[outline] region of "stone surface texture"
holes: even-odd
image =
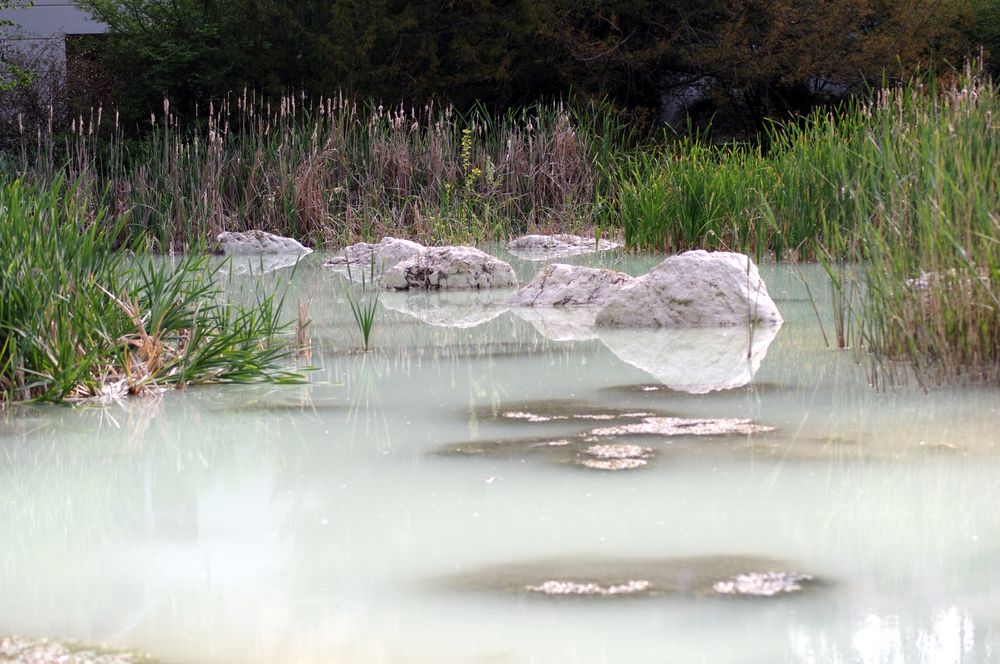
[[[518,291],[511,299],[512,306],[558,306],[603,305],[624,286],[632,282],[632,277],[623,273],[605,269],[554,263],[543,268],[530,283]]]
[[[222,232],[216,236],[218,252],[227,255],[236,255],[262,253],[269,254],[292,253],[310,253],[312,250],[304,246],[296,240],[257,230],[241,232]]]
[[[420,254],[411,257],[399,263],[385,273],[382,282],[384,287],[394,290],[431,290],[508,288],[517,286],[515,273],[509,264],[472,247],[457,246],[427,248]]]
[[[584,237],[568,234],[544,235],[532,234],[516,238],[508,243],[508,250],[517,257],[526,260],[547,260],[556,258],[587,254],[619,248],[621,244],[602,239],[598,241],[592,237]]]
[[[711,252],[696,250],[673,256],[616,292],[596,316],[597,326],[640,328],[645,327],[719,327],[782,324],[782,318],[752,260],[746,255],[728,252]]]
[[[420,254],[426,249],[423,245],[409,240],[386,237],[377,243],[359,243],[346,247],[341,254],[333,257],[323,264],[327,268],[340,271],[350,271],[353,275],[370,274],[374,265],[375,276],[381,274],[407,259]]]

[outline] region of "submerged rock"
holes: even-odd
[[[716,582],[713,586],[713,590],[720,595],[755,596],[763,597],[800,592],[804,585],[814,580],[811,575],[782,572],[757,572],[740,574],[732,578]]]
[[[227,255],[255,254],[262,253],[269,254],[292,253],[311,253],[311,250],[294,239],[256,230],[241,232],[223,232],[217,235],[217,252]]]
[[[152,660],[147,656],[124,651],[113,650],[73,643],[67,643],[43,639],[31,639],[13,636],[0,638],[0,662],[17,664],[152,664]]]
[[[695,419],[671,417],[647,417],[640,422],[593,429],[587,435],[589,440],[593,440],[607,437],[642,436],[672,437],[677,436],[714,436],[749,435],[774,431],[773,427],[755,424],[752,420],[744,418],[731,418]]]
[[[553,341],[579,341],[597,338],[597,331],[594,325],[594,321],[599,308],[587,306],[575,306],[571,307],[514,307],[510,309],[514,315],[530,324],[544,337]]]
[[[341,254],[333,257],[324,263],[324,267],[337,271],[349,272],[353,279],[360,279],[363,275],[370,279],[374,276],[376,278],[402,261],[422,253],[426,249],[423,245],[409,240],[386,237],[376,244],[368,243],[359,243],[346,247]]]
[[[515,273],[509,264],[472,247],[451,246],[429,248],[397,264],[385,273],[382,282],[386,288],[394,290],[425,290],[510,288],[517,285]]]
[[[506,294],[488,290],[466,290],[464,291],[444,291],[409,293],[388,292],[380,295],[380,301],[386,309],[400,312],[433,326],[459,328],[472,328],[495,319],[509,309]]]
[[[736,388],[750,383],[759,368],[780,328],[776,326],[758,326],[752,329],[752,337],[745,328],[685,328],[631,329],[599,328],[598,338],[619,359],[646,372],[670,389],[695,394]]]
[[[590,445],[583,450],[583,458],[579,463],[589,469],[612,471],[633,470],[645,467],[649,459],[654,456],[654,450],[648,447],[631,444],[617,444],[612,443]]]
[[[678,558],[603,559],[599,558],[559,558],[488,566],[441,579],[439,583],[448,589],[540,597],[613,599],[648,597],[732,597],[765,598],[796,595],[825,585],[811,575],[790,571],[793,567],[786,562],[755,556],[726,556],[710,555]]]
[[[596,321],[597,326],[638,328],[645,327],[748,327],[752,325],[779,325],[783,320],[759,275],[756,265],[748,256],[736,253],[697,250],[670,257],[641,277],[637,278],[614,294],[598,314]]]
[[[622,408],[599,406],[582,401],[569,399],[555,399],[551,400],[509,403],[498,409],[488,408],[477,409],[476,416],[483,421],[493,419],[531,423],[586,422],[639,422],[644,418],[656,416],[656,412]]]
[[[556,258],[587,254],[619,248],[620,244],[605,240],[568,234],[544,235],[532,234],[516,238],[508,243],[508,250],[513,255],[524,260],[541,261]]]
[[[611,270],[554,263],[543,268],[530,283],[518,291],[511,299],[512,306],[530,307],[549,306],[602,305],[615,293],[634,279],[629,275]]]

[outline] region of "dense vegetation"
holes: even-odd
[[[960,62],[981,44],[998,48],[996,29],[997,0],[705,0],[694,3],[683,0],[450,0],[294,0],[82,0],[81,4],[111,26],[112,38],[102,45],[103,60],[119,86],[117,104],[128,122],[144,121],[165,95],[171,98],[180,117],[190,117],[195,105],[247,87],[272,98],[302,89],[317,97],[342,95],[394,105],[421,106],[430,100],[464,110],[480,103],[495,111],[554,98],[608,99],[617,107],[655,115],[665,89],[691,81],[712,80],[712,100],[705,103],[715,126],[755,131],[766,117],[806,110],[824,99],[858,91],[891,77],[908,77],[917,67]]]
[[[111,242],[124,221],[110,218],[79,189],[63,186],[58,180],[46,186],[28,186],[18,182],[0,184],[0,407],[7,401],[31,399],[55,401],[101,395],[116,397],[140,393],[159,386],[214,382],[244,382],[260,380],[290,380],[295,377],[278,367],[284,352],[278,340],[277,303],[270,297],[260,297],[251,309],[229,303],[203,257],[193,256],[175,262],[152,259],[135,244],[129,250],[112,251]]]

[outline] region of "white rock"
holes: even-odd
[[[509,309],[506,296],[502,292],[486,290],[461,290],[412,293],[392,292],[381,294],[380,301],[386,309],[403,313],[433,326],[459,328],[473,328],[496,318]]]
[[[324,266],[332,270],[350,272],[352,278],[359,279],[361,274],[370,276],[374,265],[375,276],[382,274],[404,260],[420,254],[426,249],[423,245],[409,240],[386,237],[376,244],[368,243],[359,243],[346,247],[342,253],[328,260]]]
[[[746,255],[728,252],[709,252],[697,250],[671,257],[614,294],[596,317],[597,326],[624,327],[706,327],[747,326],[752,323],[762,325],[776,325],[782,323],[782,318],[752,260]]]
[[[288,253],[310,253],[312,250],[304,246],[294,239],[280,236],[257,230],[242,232],[223,232],[217,235],[217,246],[220,253],[230,255],[265,253],[269,254]]]
[[[542,269],[530,283],[516,293],[511,300],[512,306],[547,306],[600,305],[605,304],[613,294],[632,281],[632,277],[624,273],[604,269],[553,263]]]
[[[754,326],[752,340],[745,328],[685,328],[627,329],[599,328],[598,335],[602,343],[623,361],[645,371],[670,389],[696,394],[739,387],[749,383],[758,369],[780,327],[776,326]]]
[[[420,289],[480,289],[516,287],[517,283],[515,273],[509,264],[472,247],[450,246],[427,248],[421,253],[399,263],[385,273],[382,280],[384,287],[395,290]]]
[[[533,234],[516,238],[508,243],[508,249],[514,256],[526,260],[541,261],[556,258],[587,254],[619,248],[620,244],[602,239],[598,241],[592,237],[587,238],[575,235],[566,234],[546,235]]]

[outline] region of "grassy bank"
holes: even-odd
[[[112,251],[112,239],[120,235],[124,220],[109,218],[104,208],[93,206],[86,193],[56,183],[43,189],[14,181],[0,187],[0,403],[31,399],[53,401],[99,395],[120,396],[139,393],[158,386],[214,382],[238,382],[294,379],[278,365],[284,353],[278,340],[277,303],[270,297],[261,297],[253,308],[245,308],[227,303],[203,257],[189,257],[176,262],[154,260],[137,244]]]

